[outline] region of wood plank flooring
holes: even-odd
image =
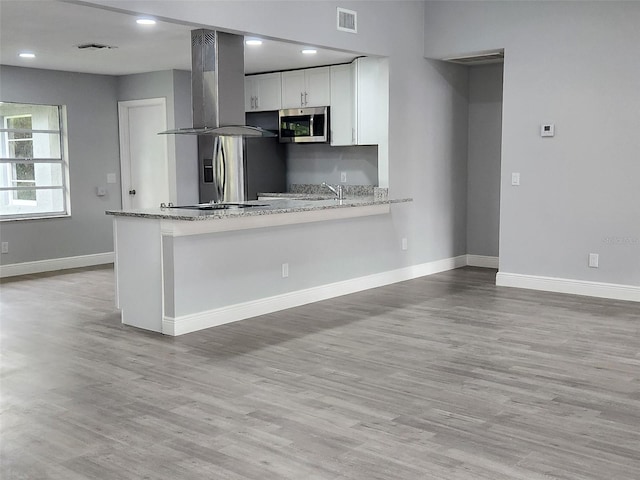
[[[172,338],[123,326],[114,305],[113,270],[105,267],[3,280],[1,284],[1,479],[55,479],[388,480],[459,480],[640,479],[640,308],[639,304],[495,287],[493,270],[465,268]]]

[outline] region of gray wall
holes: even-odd
[[[389,100],[389,177],[390,195],[397,197],[414,197],[414,203],[394,206],[389,217],[359,219],[356,228],[340,228],[340,245],[325,234],[333,230],[333,222],[304,226],[315,240],[310,244],[292,246],[291,254],[308,260],[310,272],[332,271],[326,276],[337,280],[351,276],[351,270],[346,268],[343,244],[360,245],[362,266],[358,273],[369,273],[446,258],[466,253],[466,178],[468,123],[468,77],[465,67],[424,60],[424,46],[420,44],[424,31],[424,3],[411,1],[382,1],[370,2],[336,1],[168,2],[151,0],[143,2],[146,14],[220,28],[368,54],[388,56],[390,69]],[[356,10],[358,14],[358,35],[335,30],[337,6]],[[143,6],[134,1],[93,0],[94,3],[131,11]],[[399,247],[401,237],[408,237],[409,250],[403,253]],[[323,263],[324,255],[331,259],[331,264]],[[306,18],[314,21],[299,21]]]
[[[466,216],[468,112],[468,75],[465,67],[425,60],[421,43],[424,27],[424,3],[408,1],[352,2],[333,1],[265,2],[187,2],[146,1],[143,6],[147,14],[200,24],[358,52],[389,56],[389,119],[390,194],[395,197],[414,197],[414,203],[392,206],[392,214],[346,221],[326,222],[282,229],[268,229],[251,236],[267,235],[265,242],[288,246],[279,250],[291,257],[291,290],[298,284],[310,286],[466,254]],[[108,108],[90,108],[83,121],[99,112],[109,112],[99,123],[109,123],[109,128],[98,133],[91,129],[91,135],[100,135],[100,142],[86,142],[91,146],[107,142],[110,159],[91,164],[91,174],[103,178],[102,169],[118,167],[117,151],[116,82],[108,78],[109,89],[97,89],[92,98],[109,97]],[[358,35],[335,31],[336,6],[358,11]],[[91,222],[105,222],[105,232],[99,236],[104,243],[91,251],[111,251],[111,225],[102,213],[106,207],[102,205],[93,212]],[[81,247],[63,254],[43,249],[41,259],[85,253]],[[99,0],[119,9],[133,8],[136,2]],[[229,245],[228,257],[243,258],[242,245]],[[253,271],[264,282],[272,281],[272,272]],[[305,242],[296,242],[293,236],[304,230]],[[402,251],[400,240],[408,237],[409,251]],[[32,234],[44,237],[49,234],[37,229]],[[313,18],[314,22],[300,22],[299,18]],[[77,87],[70,87],[70,94],[78,91]],[[403,28],[387,28],[391,24]],[[27,254],[20,261],[31,259]]]
[[[467,253],[471,254],[497,257],[499,253],[500,183],[501,167],[502,95],[502,78],[503,68],[501,64],[469,67],[469,121],[468,166],[467,229]]]
[[[71,203],[71,218],[10,221],[0,223],[0,236],[3,242],[9,242],[9,253],[1,256],[0,261],[3,265],[42,260],[111,252],[113,248],[112,220],[104,214],[105,210],[121,208],[120,171],[117,101],[161,97],[167,98],[167,122],[169,128],[190,126],[192,122],[191,115],[190,72],[167,71],[117,77],[1,66],[0,99],[7,101],[67,105]],[[172,166],[173,194],[181,204],[198,202],[198,183],[195,139],[191,137],[170,137],[169,143]],[[95,191],[97,186],[107,187],[106,197],[97,197]],[[116,173],[117,184],[106,184],[107,173]]]
[[[438,58],[496,48],[505,48],[501,188],[500,246],[500,268],[501,272],[633,285],[640,285],[640,196],[638,192],[640,137],[640,96],[637,89],[640,84],[640,2],[466,2],[427,2],[425,14],[425,52],[428,57]],[[556,123],[556,137],[540,138],[539,130],[541,123]],[[600,253],[600,269],[588,268],[588,253]],[[511,186],[511,172],[521,172],[521,187]]]
[[[289,144],[287,148],[287,184],[320,184],[324,182],[335,184],[341,183],[341,172],[345,172],[347,176],[346,185],[369,185],[378,186],[377,146],[349,146],[335,147],[325,144]]]
[[[192,204],[198,202],[199,177],[197,155],[197,139],[188,135],[174,136],[176,159],[176,176],[177,204]],[[175,129],[193,126],[191,94],[191,72],[173,70],[173,96],[174,102],[173,107]]]
[[[1,264],[7,264],[101,253],[113,251],[112,219],[103,213],[108,209],[118,209],[121,205],[120,184],[106,184],[107,173],[115,173],[119,180],[118,126],[115,77],[1,66],[0,100],[17,102],[67,105],[68,155],[70,172],[71,218],[10,221],[0,223],[2,241],[9,242],[9,253],[0,257]],[[96,196],[96,189],[99,185],[107,188],[107,195],[103,197]]]

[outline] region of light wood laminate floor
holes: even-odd
[[[95,479],[348,480],[403,479],[439,480],[640,479],[640,308],[639,304],[495,287],[495,270],[465,268],[172,338],[123,326],[114,305],[114,275],[108,267],[4,280],[1,285],[1,479]]]

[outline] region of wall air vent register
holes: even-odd
[[[337,10],[337,30],[352,33],[357,33],[357,12],[338,7]]]
[[[442,59],[445,61],[465,65],[478,65],[487,64],[502,63],[504,60],[504,51],[495,51],[493,52],[487,52],[483,53],[464,56],[457,57],[453,57]]]

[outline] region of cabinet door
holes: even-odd
[[[331,130],[330,141],[332,146],[347,145],[351,145],[355,143],[355,126],[354,122],[355,118],[355,93],[354,89],[355,83],[355,64],[349,65],[338,65],[330,67],[330,118]]]
[[[330,67],[319,67],[305,70],[305,106],[309,107],[324,106],[329,105],[331,100],[330,95]]]
[[[357,145],[368,145],[379,144],[384,120],[384,103],[388,95],[384,92],[384,83],[381,77],[382,73],[381,65],[379,59],[366,57],[356,59],[357,67]]]
[[[254,111],[268,111],[279,110],[282,105],[282,99],[281,74],[277,72],[268,74],[254,76],[254,89],[256,98]],[[245,97],[245,104],[246,102],[246,95]]]
[[[304,70],[294,70],[296,71],[282,72],[282,108],[297,108],[304,107],[305,75]]]
[[[254,106],[255,102],[254,98],[255,96],[254,81],[254,77],[245,77],[245,112],[249,112],[254,110]]]

